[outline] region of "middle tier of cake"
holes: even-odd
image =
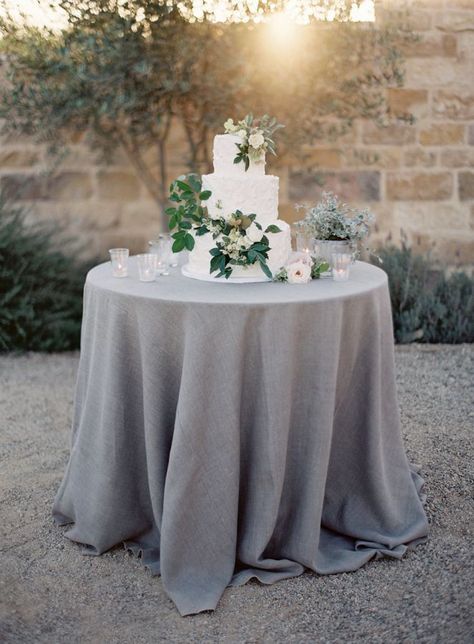
[[[257,220],[264,228],[278,220],[278,200],[279,178],[272,175],[232,177],[212,173],[202,176],[202,189],[211,191],[212,195],[206,203],[209,214],[212,218],[223,217],[227,219],[235,210],[240,210],[243,214],[248,215],[253,213],[257,215]]]

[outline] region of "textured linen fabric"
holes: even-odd
[[[85,289],[85,306],[70,459],[52,511],[59,524],[71,524],[66,533],[71,540],[87,545],[86,553],[99,554],[124,541],[155,574],[161,574],[164,588],[182,615],[215,608],[226,586],[242,584],[254,576],[265,584],[301,574],[305,568],[324,574],[355,570],[376,556],[402,557],[407,548],[425,540],[428,529],[423,503],[421,476],[407,461],[401,437],[395,384],[391,312],[385,272],[358,261],[347,283],[322,279],[303,286],[274,283],[232,284],[201,282],[182,277],[178,271],[153,283],[138,282],[133,258],[130,278],[112,279],[109,264],[99,265],[88,274]]]

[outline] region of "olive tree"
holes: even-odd
[[[410,35],[400,22],[379,25],[355,24],[348,21],[352,0],[310,0],[307,5],[310,24],[296,28],[294,43],[275,43],[270,24],[263,19],[286,3],[256,1],[244,16],[241,3],[229,0],[230,9],[239,7],[240,14],[230,12],[228,22],[218,24],[212,10],[196,12],[191,0],[61,0],[59,5],[68,18],[62,29],[38,29],[7,18],[0,21],[1,48],[7,80],[0,89],[0,112],[6,131],[25,133],[48,143],[52,153],[61,152],[73,132],[87,132],[90,145],[107,157],[121,147],[163,212],[167,201],[167,141],[173,121],[179,120],[187,136],[189,169],[198,171],[209,166],[211,137],[228,117],[240,118],[247,112],[270,113],[286,124],[283,142],[295,153],[303,143],[342,133],[356,117],[366,117],[381,123],[390,117],[383,92],[387,86],[403,83],[401,46]],[[331,6],[334,20],[330,22],[317,20]],[[249,20],[253,15],[261,22]]]

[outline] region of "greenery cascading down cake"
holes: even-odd
[[[214,172],[199,178],[195,176],[181,177],[172,184],[170,199],[178,204],[167,211],[170,216],[170,226],[174,231],[174,250],[190,249],[188,264],[182,269],[185,276],[207,280],[212,275],[238,281],[254,281],[269,280],[287,261],[291,248],[291,237],[289,224],[278,219],[278,199],[279,177],[265,174],[265,155],[267,151],[276,154],[272,135],[281,126],[267,116],[257,119],[249,115],[235,125],[231,119],[225,123],[226,133],[215,136],[213,150]]]

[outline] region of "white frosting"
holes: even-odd
[[[214,218],[223,217],[227,218],[237,209],[246,214],[256,213],[258,222],[264,227],[278,220],[278,200],[279,178],[273,175],[253,177],[240,176],[236,177],[227,177],[216,173],[202,176],[202,190],[209,190],[213,193],[206,203],[210,216]],[[217,207],[220,201],[222,208]]]
[[[291,244],[291,235],[290,226],[285,222],[281,220],[274,222],[282,231],[278,233],[266,233],[271,250],[269,251],[267,264],[272,274],[277,273],[282,266],[284,266],[287,261]],[[195,245],[193,251],[189,254],[188,271],[200,275],[210,275],[210,264],[211,256],[209,252],[216,245],[211,234],[206,234],[195,238]],[[249,266],[232,266],[232,273],[231,277],[259,277],[263,274],[260,265],[257,263]]]
[[[236,145],[241,140],[236,135],[216,135],[214,142],[214,173],[202,176],[202,189],[211,191],[212,195],[205,204],[211,218],[228,217],[238,209],[245,215],[256,214],[256,219],[264,229],[271,224],[276,224],[282,231],[277,233],[267,233],[270,247],[267,264],[273,275],[286,264],[291,248],[291,237],[289,224],[278,219],[278,200],[279,180],[277,176],[265,175],[265,159],[260,163],[251,163],[246,173],[244,163],[234,164],[233,161],[238,151]],[[216,245],[210,233],[196,237],[194,249],[190,253],[187,268],[188,273],[198,276],[209,276],[211,256],[209,252]],[[259,263],[249,266],[232,266],[232,277],[261,277],[263,273]]]
[[[213,157],[214,173],[224,176],[245,176],[250,177],[261,176],[265,174],[265,154],[260,162],[255,162],[251,160],[247,172],[245,169],[245,165],[242,161],[234,165],[234,160],[239,151],[237,146],[241,141],[240,137],[230,134],[214,136]]]

